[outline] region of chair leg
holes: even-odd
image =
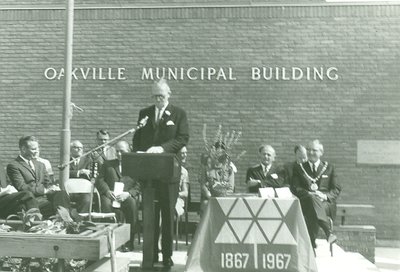
[[[175,237],[175,250],[178,250],[178,243],[179,229],[178,231],[179,223],[179,217],[177,214],[176,219],[176,227],[175,232],[176,230]]]
[[[333,257],[333,243],[331,243],[329,244],[330,248],[331,257]]]
[[[185,225],[184,223],[185,227],[184,227],[185,229],[185,240],[187,246],[188,244],[188,214],[189,213],[185,212],[185,223],[184,221]]]

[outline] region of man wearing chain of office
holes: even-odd
[[[324,151],[323,146],[319,140],[313,140],[307,145],[308,161],[301,164],[296,165],[293,171],[293,178],[292,191],[300,200],[303,213],[310,237],[313,248],[317,248],[315,242],[320,226],[326,235],[327,242],[331,244],[336,242],[337,238],[332,232],[332,223],[336,215],[336,200],[341,191],[341,187],[336,180],[336,176],[333,165],[325,161],[320,161]]]

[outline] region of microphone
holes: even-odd
[[[146,125],[149,118],[150,117],[146,116],[144,118],[140,120],[138,125],[137,128],[138,129],[139,129],[145,126]]]

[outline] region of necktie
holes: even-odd
[[[159,123],[160,119],[161,121],[162,116],[162,112],[159,108],[158,111],[156,118],[156,123]]]
[[[35,170],[35,168],[33,163],[30,159],[28,162],[28,163],[30,167],[34,172]]]

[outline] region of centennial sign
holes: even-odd
[[[313,272],[317,270],[315,260],[298,199],[265,199],[254,197],[243,198],[239,197],[225,197],[223,198],[211,198],[200,224],[189,252],[186,268],[188,272],[194,271],[198,272],[205,271],[245,271],[249,272],[264,271],[287,272]]]

